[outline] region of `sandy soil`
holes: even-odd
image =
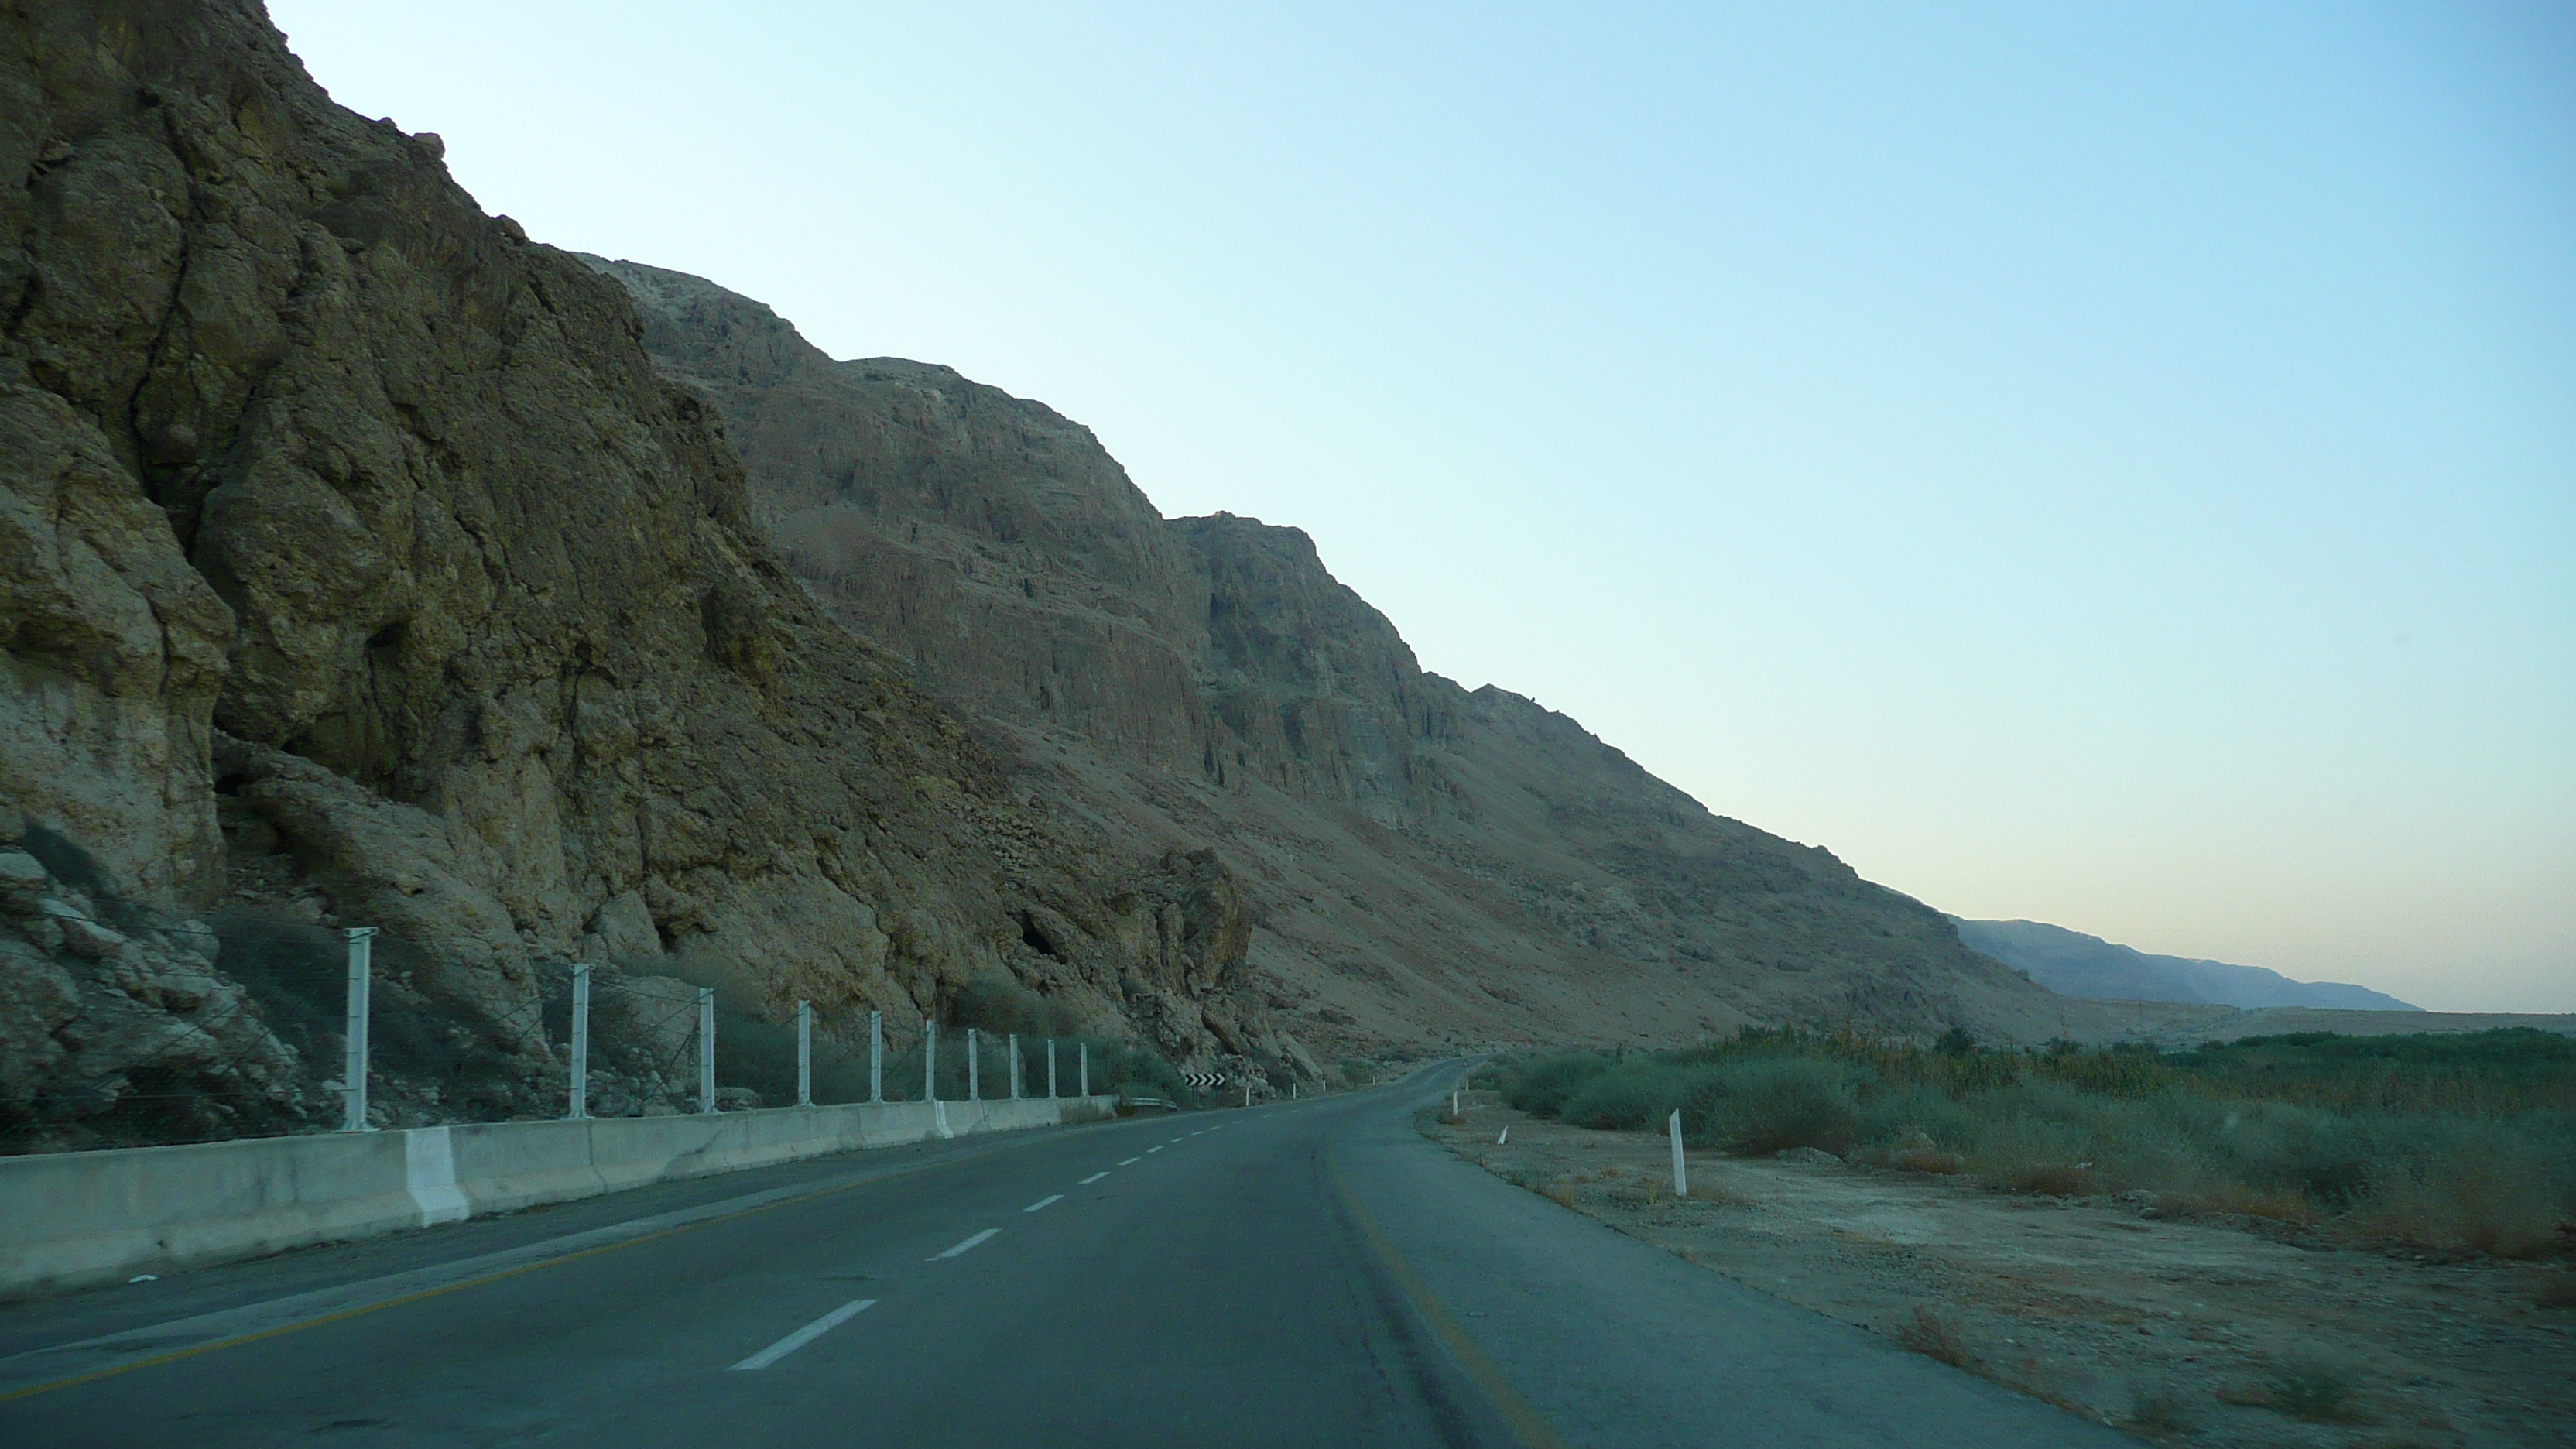
[[[1423,1119],[1426,1133],[1498,1174],[1745,1284],[1958,1362],[1976,1373],[2145,1435],[2199,1446],[2576,1446],[2576,1306],[2544,1306],[2576,1284],[2576,1272],[2489,1261],[2448,1262],[2267,1235],[2227,1221],[2175,1221],[2135,1202],[2038,1198],[1991,1193],[1969,1180],[1894,1173],[1824,1161],[1745,1160],[1689,1153],[1690,1199],[1671,1196],[1669,1146],[1660,1138],[1540,1123],[1471,1093],[1461,1123]],[[2328,1400],[2347,1385],[2331,1419],[2297,1418],[2277,1394],[2290,1370],[2321,1371]],[[2173,1412],[2138,1422],[2140,1404],[2161,1397]]]

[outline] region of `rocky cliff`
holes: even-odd
[[[406,948],[406,980],[519,1077],[551,1074],[539,980],[576,957],[651,964],[674,954],[755,979],[767,996],[920,1017],[979,972],[1012,971],[1104,1029],[1144,1031],[1179,1058],[1251,1053],[1280,1071],[1307,1069],[1239,991],[1247,927],[1224,867],[1180,837],[1145,843],[1058,815],[1019,791],[1009,738],[976,732],[913,685],[910,671],[818,609],[754,519],[741,468],[701,393],[657,373],[626,291],[479,209],[444,171],[439,142],[335,107],[245,0],[77,0],[0,12],[0,230],[0,628],[8,681],[0,706],[0,838],[60,842],[59,860],[25,882],[35,912],[148,916],[218,958],[226,920],[379,925]],[[0,1115],[22,1124],[92,1116],[125,1089],[83,990],[150,1005],[140,978],[165,974],[159,924],[120,946],[66,944],[41,930],[0,937],[0,1041],[15,1059],[68,1062],[0,1082]],[[1177,551],[1153,519],[1131,538],[1044,539],[1113,573]],[[926,592],[919,603],[971,631],[972,601]],[[1103,613],[1104,644],[1139,624]],[[943,497],[927,452],[915,481]]]
[[[1394,1040],[1674,1039],[1788,1018],[2026,1040],[2098,1029],[2087,1012],[1966,948],[1932,909],[1864,881],[1832,856],[1712,814],[1564,717],[1493,686],[1471,691],[1422,669],[1392,624],[1329,575],[1306,534],[1228,515],[1164,521],[1088,431],[1040,406],[920,362],[828,359],[765,306],[700,279],[629,262],[586,259],[636,297],[655,362],[722,414],[747,468],[754,508],[795,570],[849,627],[907,661],[926,690],[1015,740],[1024,787],[1117,838],[1211,840],[1253,902],[1252,965],[1262,993],[1309,1040],[1360,1051]]]
[[[1523,1040],[1679,1039],[1784,1018],[2022,1038],[2089,1032],[2082,1008],[1963,948],[1937,913],[1859,879],[1834,857],[1711,814],[1555,712],[1423,671],[1391,623],[1331,577],[1305,534],[1234,516],[1165,521],[1079,424],[930,364],[826,359],[766,308],[693,277],[558,253],[479,209],[444,171],[439,142],[331,104],[250,0],[65,0],[0,15],[0,326],[0,1140],[54,1146],[140,1134],[136,1103],[188,1104],[203,1131],[288,1129],[327,1118],[337,926],[378,926],[387,1121],[539,1111],[561,1076],[559,995],[569,962],[612,962],[638,1002],[673,999],[671,975],[724,982],[754,1009],[884,1010],[899,1029],[1007,982],[1065,1020],[1279,1084],[1318,1072],[1313,1053]],[[615,1095],[647,1111],[662,1079],[639,1074]]]

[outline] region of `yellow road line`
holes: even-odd
[[[1336,1190],[1365,1242],[1448,1349],[1456,1362],[1505,1420],[1525,1449],[1572,1449],[1568,1443],[1533,1405],[1525,1400],[1397,1251],[1359,1202],[1335,1162],[1327,1163]]]

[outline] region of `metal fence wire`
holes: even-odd
[[[445,968],[433,954],[389,931],[343,929],[238,911],[185,923],[47,899],[48,922],[93,953],[74,1024],[56,1033],[57,1058],[0,1067],[30,1073],[36,1089],[0,1102],[0,1154],[170,1144],[239,1137],[564,1117],[609,1117],[889,1101],[1037,1098],[1054,1095],[1111,1092],[1192,1100],[1170,1063],[1130,1044],[1092,1036],[1042,1036],[926,1022],[892,1023],[867,1011],[818,1012],[801,1003],[783,1017],[740,1008],[709,988],[609,964],[539,963],[524,980]]]

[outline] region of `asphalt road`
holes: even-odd
[[[2108,1445],[2127,1439],[1671,1257],[1491,1177],[1418,1136],[1410,1118],[1446,1090],[1448,1067],[1394,1087],[1318,1101],[963,1140],[763,1170],[0,1308],[0,1445],[974,1445],[1221,1446]]]

